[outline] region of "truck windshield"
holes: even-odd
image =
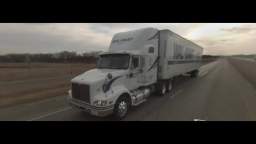
[[[127,69],[129,66],[129,62],[130,56],[127,54],[104,54],[106,55],[101,55],[97,63],[97,68],[102,69]]]

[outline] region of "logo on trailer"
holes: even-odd
[[[133,40],[133,38],[131,36],[130,38],[118,39],[112,41],[112,43],[126,42]]]

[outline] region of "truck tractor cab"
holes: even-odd
[[[113,38],[108,52],[99,55],[95,70],[94,68],[78,76],[71,80],[72,84],[72,88],[70,92],[69,103],[73,106],[88,112],[93,115],[100,116],[105,116],[113,113],[118,118],[124,118],[130,106],[135,106],[143,102],[148,95],[149,97],[150,89],[147,87],[157,82],[157,68],[158,46],[158,30],[151,28],[134,31],[116,34]]]

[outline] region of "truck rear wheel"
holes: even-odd
[[[170,80],[168,81],[168,85],[167,89],[168,87],[168,92],[171,92],[173,88],[173,82],[174,81]]]
[[[167,87],[167,83],[165,82],[161,82],[158,86],[158,94],[161,96],[165,96],[168,90]]]
[[[130,102],[128,98],[124,96],[121,96],[117,101],[114,108],[114,115],[116,119],[120,120],[126,117],[127,114],[130,106]]]

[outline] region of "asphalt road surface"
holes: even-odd
[[[158,97],[157,95],[153,95],[144,103],[131,109],[128,115],[124,120],[127,121],[192,121],[196,120],[217,121],[252,121],[256,120],[256,73],[252,72],[256,70],[256,62],[239,59],[234,59],[220,59],[214,62],[205,65],[200,68],[200,73],[198,78],[191,78],[188,76],[183,76],[176,79],[174,83],[175,84],[173,92],[164,97]],[[37,121],[103,121],[109,121],[113,120],[112,117],[101,118],[95,117],[75,109],[73,109],[66,103],[66,96],[48,99],[43,101],[27,104],[20,105],[0,110],[0,120],[14,120]]]

